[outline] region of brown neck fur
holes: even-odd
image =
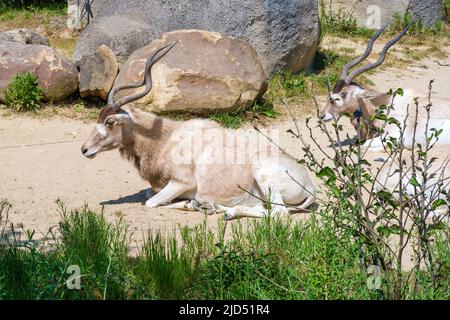
[[[382,105],[388,105],[390,102],[390,96],[386,94],[381,94],[373,99],[368,100],[362,99],[358,99],[358,104],[361,109],[363,114],[362,119],[364,127],[364,130],[361,131],[361,135],[364,139],[369,138],[373,138],[377,134],[377,130],[381,127],[382,123],[377,120],[370,120],[371,116],[375,115],[378,108]]]
[[[378,108],[379,107],[382,105],[384,105],[388,106],[391,102],[391,96],[385,93],[377,93],[377,94],[374,98],[370,99],[370,102],[375,106]]]
[[[132,114],[132,120],[129,121],[128,124],[123,126],[122,131],[123,147],[119,148],[120,154],[126,159],[133,163],[140,173],[143,178],[149,182],[161,180],[161,173],[158,164],[162,147],[166,144],[174,130],[178,127],[178,123],[158,116],[152,113],[147,113],[136,110],[128,112]]]

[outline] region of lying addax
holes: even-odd
[[[430,119],[427,127],[427,113],[423,105],[428,104],[428,95],[411,89],[404,90],[403,96],[398,95],[394,96],[365,87],[354,81],[356,77],[379,66],[384,62],[388,50],[404,36],[414,21],[413,18],[405,29],[398,35],[386,44],[382,50],[376,62],[358,68],[349,74],[350,69],[362,62],[370,55],[374,43],[384,31],[389,24],[385,24],[369,41],[368,45],[363,55],[347,63],[344,67],[340,77],[329,96],[329,100],[321,115],[322,120],[327,121],[345,114],[350,116],[353,126],[357,129],[357,119],[354,112],[362,111],[360,131],[362,140],[375,138],[371,141],[367,141],[366,145],[374,149],[382,149],[382,142],[380,136],[376,137],[383,125],[383,121],[375,121],[374,117],[381,106],[388,106],[389,116],[398,120],[404,132],[404,144],[409,150],[412,146],[413,142],[416,113],[414,99],[419,98],[420,106],[418,115],[415,139],[417,143],[424,144],[427,135],[429,136],[432,128],[444,130],[440,137],[439,144],[450,144],[450,101],[442,100],[433,98],[433,105],[430,110]],[[393,124],[389,124],[384,129],[385,133],[397,139],[400,135],[400,130]]]
[[[151,67],[172,48],[173,44],[159,49],[148,60],[145,67],[145,77],[141,83],[123,85],[111,91],[108,98],[108,105],[102,109],[95,128],[81,149],[84,156],[92,158],[98,153],[114,149],[119,149],[120,154],[135,165],[143,179],[150,183],[152,191],[157,193],[145,201],[148,207],[162,207],[191,209],[199,205],[209,205],[225,214],[228,219],[244,216],[253,217],[261,217],[267,214],[284,214],[294,210],[303,210],[315,202],[316,188],[306,169],[291,158],[280,153],[270,142],[255,131],[227,130],[212,121],[201,119],[185,121],[174,121],[122,105],[139,99],[149,93],[152,87]],[[143,92],[114,101],[114,95],[120,90],[139,87],[145,85]]]
[[[428,209],[435,217],[445,215],[449,216],[449,206],[444,203],[434,210],[431,209],[433,202],[439,199],[446,200],[448,191],[450,187],[450,145],[441,145],[436,147],[427,153],[430,160],[426,165],[421,161],[417,161],[417,153],[413,164],[411,152],[405,151],[402,158],[402,170],[400,170],[400,161],[396,158],[387,160],[381,169],[376,179],[374,187],[374,192],[385,191],[390,192],[397,201],[400,197],[400,189],[403,191],[404,201],[416,197],[424,199],[424,210]],[[411,183],[413,176],[417,182],[416,187]],[[428,177],[424,184],[424,176]],[[414,167],[417,172],[412,172]],[[427,171],[425,174],[425,166]],[[400,182],[402,187],[400,188]]]

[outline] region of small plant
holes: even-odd
[[[209,118],[219,123],[225,127],[233,129],[237,129],[247,122],[252,118],[262,116],[270,118],[275,118],[277,114],[273,107],[272,103],[265,101],[255,101],[251,107],[246,109],[236,110],[225,112],[215,112],[209,115]]]
[[[275,118],[277,116],[277,112],[273,109],[273,105],[267,101],[264,101],[260,102],[255,102],[252,107],[250,111],[252,115],[256,116],[261,115],[271,118]]]
[[[335,83],[339,78],[342,68],[346,63],[354,58],[354,54],[340,53],[330,50],[319,50],[316,54],[312,67],[312,71],[304,71],[297,74],[293,74],[289,72],[281,72],[275,75],[270,82],[268,91],[265,96],[276,105],[280,104],[284,104],[283,100],[300,105],[306,105],[310,99],[310,89],[314,88],[318,94],[323,95],[327,94],[327,82]],[[363,85],[368,85],[373,84],[367,77],[363,75],[360,80]],[[311,110],[304,110],[307,112],[311,112]]]
[[[412,25],[410,29],[410,35],[436,35],[440,33],[442,29],[443,25],[441,21],[437,22],[431,26],[424,25],[420,20],[416,20]],[[402,14],[396,13],[394,17],[393,21],[390,27],[390,31],[393,33],[397,33],[405,28],[412,19],[413,19],[414,15],[412,12],[408,11]]]
[[[341,34],[359,36],[367,36],[372,32],[366,28],[358,27],[356,20],[353,16],[353,12],[350,10],[346,10],[340,7],[337,11],[332,8],[331,0],[329,3],[325,3],[325,0],[320,0],[320,11],[321,25],[325,33],[337,34]]]
[[[43,90],[39,86],[37,80],[37,76],[31,73],[26,72],[26,73],[17,74],[13,80],[9,85],[6,91],[6,104],[17,111],[35,111],[40,108],[40,103],[43,97]]]
[[[343,132],[343,127],[336,118],[330,127],[318,117],[317,125],[327,137],[333,152],[323,149],[315,137],[311,117],[306,120],[306,136],[309,132],[310,144],[306,143],[296,123],[297,132],[292,132],[293,136],[298,138],[303,147],[306,156],[298,161],[308,166],[324,184],[324,198],[317,200],[325,204],[317,213],[321,219],[322,227],[329,226],[337,238],[348,238],[361,271],[366,272],[368,279],[374,274],[378,278],[377,282],[367,284],[372,293],[372,298],[391,299],[412,299],[425,296],[435,299],[448,299],[448,266],[449,256],[448,235],[449,229],[446,223],[449,213],[449,191],[443,169],[448,163],[447,159],[441,167],[433,169],[432,164],[440,159],[431,157],[431,152],[442,132],[442,129],[431,129],[424,144],[415,141],[419,108],[425,108],[428,128],[430,118],[432,83],[430,81],[427,105],[421,107],[415,98],[415,111],[410,111],[416,122],[412,149],[408,150],[404,143],[406,120],[402,124],[385,112],[392,109],[393,104],[381,107],[379,112],[374,118],[386,124],[395,124],[399,132],[399,138],[388,137],[383,127],[381,137],[387,156],[379,167],[365,159],[367,149],[361,138],[361,124],[357,129],[357,138],[346,148],[341,142],[351,138]],[[389,173],[389,182],[381,178],[383,168],[389,168],[393,163],[397,163]],[[394,97],[403,95],[402,89],[388,92]],[[312,152],[316,146],[324,157],[319,157]],[[317,114],[319,116],[319,105],[314,97]],[[396,183],[393,191],[389,183]],[[407,248],[412,252],[408,256]],[[407,259],[411,265],[406,264]]]
[[[213,120],[219,123],[225,127],[227,128],[236,129],[242,126],[245,121],[246,121],[245,116],[242,112],[236,111],[230,111],[228,112],[214,112],[209,115],[209,119]]]

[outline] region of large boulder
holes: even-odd
[[[103,44],[106,45],[112,49],[120,63],[124,63],[131,54],[138,49],[148,44],[153,40],[157,38],[157,35],[150,26],[143,21],[140,17],[131,17],[127,15],[119,15],[100,17],[94,23],[89,25],[87,29],[82,33],[77,43],[73,59],[78,67],[81,61],[84,56],[90,55],[94,52],[96,48]]]
[[[98,97],[106,101],[107,96],[113,85],[118,72],[118,65],[116,57],[110,48],[105,45],[101,45],[92,55],[88,55],[83,58],[80,64],[79,83],[79,91],[82,98],[90,96]]]
[[[41,34],[37,32],[24,28],[19,29],[9,30],[4,32],[0,32],[0,41],[6,41],[19,42],[25,44],[38,44],[47,46],[51,46],[50,45],[48,38]]]
[[[329,0],[325,2],[325,11],[332,15],[345,14],[351,14],[355,19],[358,26],[365,27],[371,29],[378,29],[386,22],[392,20],[395,15],[402,15],[409,11],[415,14],[424,25],[432,26],[437,22],[442,20],[444,9],[442,0],[358,0]]]
[[[5,102],[5,94],[7,87],[11,81],[18,73],[29,72],[35,74],[38,78],[38,82],[44,93],[44,98],[54,101],[63,99],[76,91],[78,87],[78,71],[74,64],[65,55],[54,49],[43,45],[32,45],[15,42],[4,41],[0,41],[0,101]]]
[[[420,21],[424,24],[429,26],[433,26],[438,22],[442,21],[445,17],[444,1],[440,0],[410,0],[410,7],[412,12],[419,17]]]
[[[256,50],[260,58],[266,74],[271,75],[277,71],[285,69],[296,72],[308,67],[312,61],[319,41],[320,31],[317,0],[230,0],[226,1],[210,0],[202,0],[192,1],[183,5],[177,0],[97,0],[92,8],[94,19],[82,33],[75,49],[74,60],[77,64],[86,55],[91,53],[102,44],[109,46],[114,52],[121,63],[137,49],[149,44],[166,32],[183,29],[197,29],[217,32],[248,41]]]
[[[144,77],[144,67],[149,57],[160,47],[178,40],[175,46],[160,60],[153,66],[152,71],[153,89],[149,94],[133,104],[149,106],[152,111],[186,111],[206,113],[211,110],[239,108],[251,105],[255,99],[262,96],[267,87],[267,81],[262,67],[255,51],[247,42],[212,32],[193,30],[180,30],[164,34],[162,38],[157,40],[133,53],[128,60],[122,67],[114,86],[140,82]],[[117,98],[143,91],[143,88],[119,91]]]

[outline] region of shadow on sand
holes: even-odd
[[[101,202],[100,205],[110,205],[127,204],[138,203],[145,204],[146,200],[147,200],[146,195],[146,193],[147,189],[143,189],[143,190],[131,195],[121,197],[115,200],[110,200]]]

